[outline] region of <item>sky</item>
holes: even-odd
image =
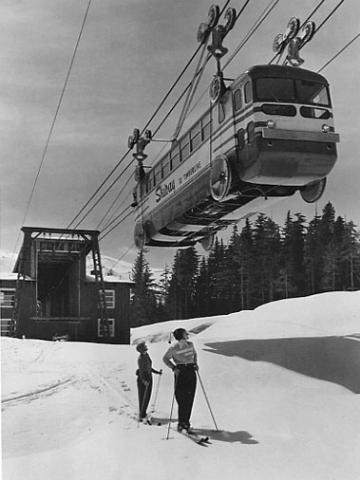
[[[359,292],[332,292],[301,298],[283,300],[264,305],[252,311],[243,311],[224,316],[160,323],[132,329],[132,345],[107,345],[71,342],[53,342],[2,337],[2,478],[36,480],[136,480],[140,478],[159,480],[193,478],[199,480],[246,478],[254,480],[327,480],[331,479],[352,480],[360,478],[359,435],[360,409],[360,355],[358,309],[360,296]],[[206,447],[199,446],[175,431],[178,410],[175,402],[170,430],[168,430],[173,390],[173,374],[161,361],[168,346],[169,332],[180,326],[187,328],[198,355],[199,373],[202,385],[198,382],[190,423],[202,435],[209,436],[211,444]],[[154,385],[148,411],[152,416],[153,426],[137,423],[137,394],[135,370],[138,355],[133,344],[145,339],[155,369],[164,369],[161,377],[154,375]]]
[[[89,0],[3,0],[0,4],[0,158],[1,172],[0,195],[0,251],[9,254],[18,252],[23,238],[18,235],[31,197],[24,226],[66,228],[127,151],[127,140],[134,128],[143,128],[197,47],[196,35],[199,24],[206,20],[210,2],[203,0],[192,1],[156,0],[92,0],[82,34],[45,155],[46,144]],[[328,177],[328,185],[323,197],[314,205],[306,205],[298,195],[282,201],[266,213],[282,226],[289,208],[292,213],[302,212],[309,220],[331,200],[338,214],[360,226],[360,163],[357,157],[357,149],[359,89],[356,81],[360,76],[357,40],[321,73],[329,80],[333,100],[336,130],[340,135],[337,163]],[[231,63],[225,71],[226,76],[234,78],[252,65],[266,63],[273,57],[272,44],[275,35],[285,30],[288,20],[295,15],[303,21],[319,2],[314,0],[280,0],[269,16]],[[360,4],[355,0],[346,0],[302,51],[306,69],[318,70],[360,32]],[[80,228],[96,229],[118,193],[122,189],[114,214],[124,209],[131,201],[133,167],[131,166],[89,216],[80,224]],[[133,263],[137,253],[133,243],[134,220],[132,215],[100,243],[102,254]],[[244,38],[269,2],[264,0],[250,2],[224,43],[231,54]],[[208,104],[206,91],[216,67],[210,61],[198,91],[189,122],[200,116]],[[189,81],[193,72],[193,65],[150,125],[150,129],[155,130]],[[152,268],[162,268],[166,264],[171,265],[175,249],[153,248],[146,254]],[[327,0],[315,14],[313,20],[319,25],[337,4],[339,0]],[[179,113],[178,108],[158,134],[158,138],[170,138],[175,129]],[[148,164],[152,164],[164,147],[162,143],[148,146]],[[132,160],[128,155],[111,180]],[[238,10],[245,2],[232,1],[230,5]]]

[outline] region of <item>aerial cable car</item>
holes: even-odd
[[[174,138],[169,149],[152,168],[145,170],[143,163],[146,157],[144,149],[152,139],[150,130],[141,136],[137,128],[129,141],[129,148],[137,147],[134,156],[138,163],[136,169],[133,206],[135,217],[134,237],[136,246],[185,247],[200,242],[205,249],[210,249],[216,232],[249,216],[260,212],[265,205],[291,195],[298,191],[305,202],[314,203],[320,198],[326,186],[326,179],[337,159],[336,145],[340,136],[335,133],[332,108],[328,82],[323,76],[300,67],[304,62],[299,53],[300,49],[312,39],[316,24],[308,21],[301,29],[299,19],[291,18],[284,34],[276,35],[272,49],[279,55],[287,50],[286,65],[254,65],[226,86],[220,62],[227,50],[221,43],[236,21],[236,12],[231,8],[225,13],[225,25],[218,25],[220,8],[213,5],[209,10],[208,21],[199,25],[198,42],[205,43],[212,35],[212,44],[206,48],[215,58],[218,67],[209,89],[211,105],[191,127],[178,138]]]

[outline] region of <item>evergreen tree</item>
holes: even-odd
[[[137,326],[152,323],[157,321],[156,300],[153,289],[154,285],[153,277],[148,263],[145,258],[143,250],[140,250],[136,259],[132,270],[131,279],[134,282],[133,293],[131,301],[131,326]]]
[[[319,216],[315,216],[313,220],[310,221],[304,240],[304,252],[305,276],[306,294],[313,294],[319,292],[321,283],[323,259],[323,247],[320,236],[320,222],[321,220]]]
[[[254,273],[256,284],[258,286],[255,299],[255,304],[259,305],[269,301],[273,301],[276,287],[280,273],[280,250],[281,246],[280,239],[280,232],[277,224],[263,214],[259,214],[255,223],[254,234],[254,252],[256,260],[256,270]]]
[[[296,214],[296,221],[293,220],[289,212],[288,212],[283,231],[282,246],[281,277],[280,286],[284,285],[283,292],[285,298],[296,296],[300,296],[304,294],[304,280],[305,270],[304,259],[305,217],[299,213]]]
[[[210,296],[209,289],[209,279],[208,266],[205,257],[202,257],[199,268],[199,271],[195,282],[194,303],[195,313],[198,317],[210,315],[212,310],[209,307],[209,300]]]
[[[171,319],[170,313],[167,307],[167,299],[169,294],[171,275],[169,267],[166,265],[163,272],[162,272],[158,286],[158,293],[157,308],[159,321],[163,321]]]
[[[221,313],[222,304],[221,293],[221,289],[219,285],[220,272],[222,272],[222,268],[221,266],[224,261],[224,253],[225,251],[223,243],[216,237],[214,245],[209,255],[208,262],[209,288],[209,303],[213,316]]]
[[[177,252],[174,260],[171,279],[169,283],[169,291],[167,303],[167,307],[172,318],[187,318],[191,317],[194,311],[194,304],[195,288],[198,266],[198,256],[195,247],[190,247],[185,250],[180,250]]]
[[[239,266],[240,286],[239,294],[240,308],[243,309],[251,309],[254,305],[253,297],[256,287],[256,277],[254,274],[256,267],[256,260],[252,226],[248,218],[241,232],[236,252],[236,258]]]
[[[242,268],[241,256],[240,237],[237,225],[235,225],[228,246],[225,251],[224,266],[226,273],[226,280],[224,288],[227,293],[227,300],[228,312],[231,312],[239,310],[243,308],[241,301],[241,293],[243,273]]]

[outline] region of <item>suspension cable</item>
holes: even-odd
[[[319,73],[323,70],[331,63],[342,53],[356,40],[360,37],[360,32],[351,40],[340,50],[327,62],[318,70],[317,69],[317,73]]]
[[[116,203],[119,199],[123,190],[121,188],[113,201],[109,207],[106,211],[102,218],[99,222],[96,228],[98,230],[100,230],[101,226],[104,222],[109,213],[112,209]],[[130,195],[130,191],[128,194],[123,201],[125,201]]]
[[[142,133],[144,132],[161,108],[169,96],[188,68],[199,51],[203,45],[200,44],[195,51],[186,65],[178,76],[171,88],[168,91],[153,114],[147,122],[141,132]],[[96,190],[72,220],[69,224],[67,228],[70,228],[73,223],[79,218],[82,213],[90,203],[96,196],[105,184],[125,159],[130,152],[130,148],[121,158],[106,177]],[[85,214],[77,224],[75,228],[83,221],[112,187],[116,182],[122,176],[123,172],[122,171],[117,178],[106,191],[96,202],[94,206]],[[230,2],[230,0],[227,0],[224,6],[221,11],[221,14]],[[128,168],[127,166],[125,170]],[[182,93],[185,94],[186,92]]]
[[[119,213],[103,228],[101,233],[104,233],[104,231],[109,229],[123,214],[125,214],[126,211],[131,208],[130,205],[128,205]]]
[[[231,63],[234,58],[244,46],[250,39],[261,25],[266,19],[276,6],[280,0],[271,0],[267,6],[260,15],[258,19],[245,37],[239,45],[235,50],[223,67],[224,69]],[[274,5],[270,6],[272,2]]]
[[[131,211],[117,223],[108,231],[103,234],[102,233],[99,237],[99,240],[102,240],[107,236],[116,228],[131,215],[132,215],[132,211]]]
[[[267,17],[275,7],[279,0],[275,0],[274,5],[270,6],[274,0],[271,0],[270,4],[266,8],[260,16],[253,29],[253,31],[248,32],[247,38],[245,42],[254,34],[257,29],[261,24]],[[155,130],[154,129],[153,135],[155,135],[159,130],[176,107],[182,98],[190,88],[193,81],[186,86],[186,87],[182,93],[177,101],[169,111]],[[209,60],[211,58],[211,54],[209,54],[206,60],[201,68],[197,72],[195,76],[201,76],[206,64]],[[250,0],[247,0],[241,9],[236,18],[238,19],[245,9],[248,4],[249,4]],[[128,182],[127,181],[121,190],[118,195],[116,201],[125,189]],[[228,0],[224,6],[221,13],[223,12],[229,2]],[[269,7],[270,9],[263,18],[261,18]],[[86,217],[90,212],[95,206],[87,212]],[[114,182],[105,193],[106,194],[115,182]],[[117,223],[117,227],[118,226],[124,219]],[[113,223],[112,221],[105,229]],[[100,201],[104,195],[98,200]],[[130,163],[133,163],[133,159]],[[239,47],[238,51],[241,49]],[[80,222],[85,218],[83,218]]]
[[[315,30],[314,34],[318,32],[323,26],[331,17],[336,11],[344,2],[346,0],[341,0],[337,5],[324,20]]]
[[[142,134],[157,114],[167,99],[186,71],[189,67],[193,60],[196,56],[202,45],[199,45],[175,81],[163,98],[158,106],[155,111],[147,122],[142,130]],[[91,196],[72,220],[69,224],[67,228],[70,228],[71,226],[82,213],[99,192],[113,174],[126,158],[131,150],[129,149],[120,159],[115,165],[96,190]],[[82,222],[86,215],[77,225]],[[113,184],[109,187],[112,188]],[[110,190],[108,189],[106,193]]]
[[[125,252],[116,260],[116,262],[113,267],[115,269],[118,264],[127,254],[134,246],[135,248],[135,244],[133,242],[133,244],[129,246]]]
[[[55,125],[65,93],[69,80],[72,69],[78,49],[84,29],[88,16],[92,0],[89,0],[84,15],[82,23],[76,42],[69,65],[65,78],[65,79],[60,95],[54,115],[48,134],[42,154],[41,159],[35,178],[29,198],[26,207],[24,216],[22,221],[22,225],[24,225],[26,221],[29,212],[33,197],[40,173],[44,163],[48,150],[49,145],[52,137]],[[21,230],[20,230],[17,238],[15,246],[13,250],[15,253],[20,237]]]

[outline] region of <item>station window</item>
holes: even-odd
[[[252,86],[251,82],[247,82],[245,85],[244,91],[245,101],[247,103],[251,102],[253,98],[252,91]]]
[[[1,335],[3,336],[7,336],[11,334],[12,332],[11,326],[12,324],[12,319],[10,318],[1,318],[0,322],[1,328]]]
[[[43,251],[53,251],[54,247],[54,245],[52,241],[41,241],[40,244],[40,250]]]
[[[235,111],[240,110],[242,106],[242,97],[241,90],[239,89],[237,89],[234,94],[234,105]]]
[[[15,304],[15,288],[1,288],[0,291],[0,306],[6,308],[13,308]]]
[[[115,319],[110,319],[110,318],[108,319],[109,325],[109,329],[110,337],[112,337],[112,339],[115,335]],[[97,330],[98,337],[104,337],[104,333],[102,324],[101,319],[98,319],[98,332]]]
[[[105,297],[106,307],[110,309],[114,309],[115,307],[115,290],[111,289],[106,289],[105,292]]]

